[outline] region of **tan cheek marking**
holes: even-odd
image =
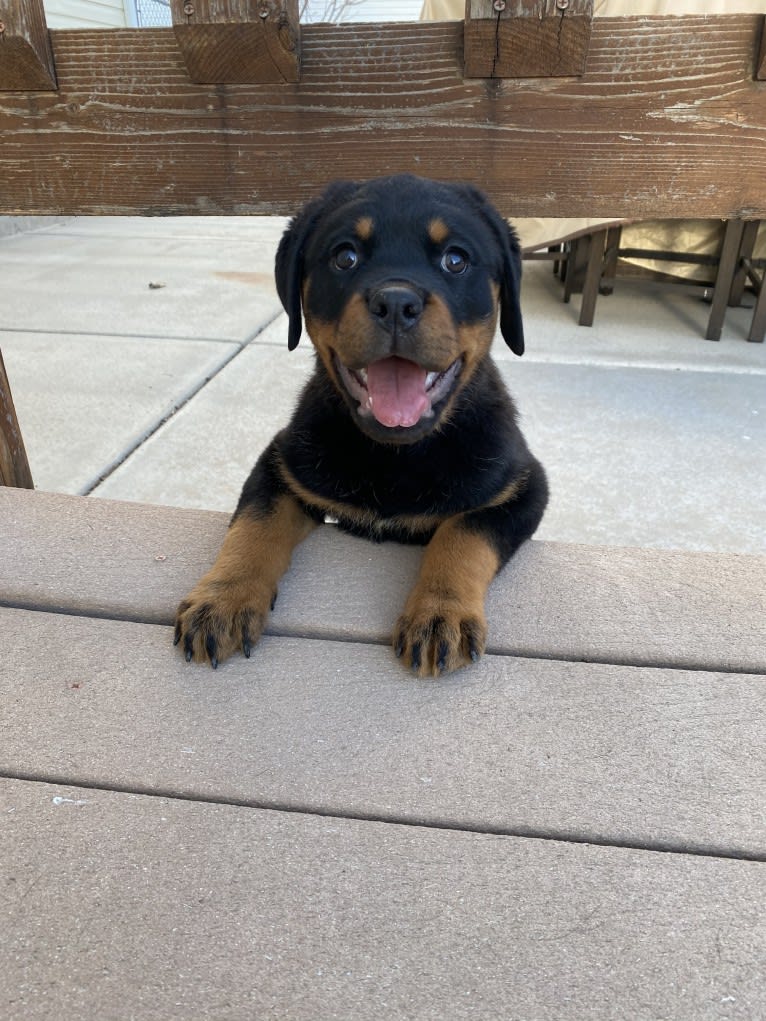
[[[430,296],[419,327],[419,350],[443,371],[460,355],[464,357],[465,365],[462,375],[463,383],[467,381],[478,363],[489,351],[496,328],[499,289],[493,281],[491,285],[495,308],[488,319],[470,324],[456,325],[449,308],[443,300],[434,294]]]
[[[333,380],[337,382],[337,379],[333,362],[332,353],[335,341],[336,324],[326,322],[320,319],[306,315],[306,328],[310,338],[324,366]]]
[[[422,360],[440,371],[447,369],[461,353],[460,339],[451,313],[447,305],[439,296],[432,294],[429,297],[417,328],[417,350]]]
[[[466,369],[470,374],[479,362],[488,354],[496,328],[497,318],[496,314],[488,321],[467,325],[459,327],[460,346],[464,353]]]
[[[489,352],[497,327],[500,288],[497,283],[491,280],[490,285],[493,301],[493,312],[488,319],[459,327],[461,347],[465,354],[464,378],[466,382],[477,365]]]
[[[374,328],[367,305],[363,295],[356,293],[347,302],[338,321],[336,333],[336,350],[343,363],[352,368],[360,368],[365,366],[376,357],[380,357],[375,340]]]

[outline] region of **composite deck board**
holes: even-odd
[[[766,557],[583,546],[533,541],[525,545],[492,585],[488,601],[490,652],[502,654],[738,671],[766,671]],[[176,604],[214,560],[229,519],[222,513],[166,508],[0,488],[0,600],[2,604],[161,623],[172,622]],[[297,551],[269,623],[271,633],[370,642],[386,642],[416,574],[421,552],[416,548],[364,542],[327,527],[313,534]]]
[[[0,780],[3,827],[0,988],[0,1013],[30,1021],[55,1018],[218,1019],[288,1018],[292,1021],[338,1018],[434,1021],[493,1018],[577,1019],[755,1018],[762,1012],[766,949],[762,906],[766,898],[766,866],[756,863],[325,818]]]
[[[167,627],[2,608],[0,630],[5,638],[0,693],[4,719],[0,774],[289,809],[512,833],[766,858],[766,684],[761,676],[488,656],[477,665],[439,681],[412,679],[387,647],[297,638],[266,638],[248,661],[238,656],[217,669],[184,663]]]

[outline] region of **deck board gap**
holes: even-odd
[[[304,805],[216,796],[198,792],[158,788],[136,784],[105,784],[84,779],[27,771],[0,770],[0,779],[124,795],[172,800],[203,805],[213,805],[330,819],[355,821],[501,837],[620,849],[650,853],[766,863],[766,849],[757,852],[748,850],[704,845],[694,846],[662,841],[631,841],[583,832],[539,830],[529,827],[512,828],[487,825],[480,826],[454,821],[427,820],[402,813],[367,813],[359,811],[341,812],[315,805]]]
[[[724,673],[734,675],[750,676],[756,681],[764,680],[761,670],[766,670],[766,661],[756,669],[728,663],[698,663],[650,658],[605,657],[547,653],[521,649],[515,650],[493,646],[490,642],[484,655],[507,659],[588,664],[596,666],[611,666],[695,673]],[[46,614],[133,624],[172,629],[173,623],[170,617],[159,619],[153,616],[104,610],[76,608],[62,606],[40,605],[32,601],[3,599],[0,595],[0,608]],[[378,647],[389,647],[389,639],[370,636],[362,640],[357,636],[348,636],[309,629],[304,630],[267,627],[263,633],[264,637],[326,642],[341,645],[356,645]]]

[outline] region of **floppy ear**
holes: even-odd
[[[324,214],[351,194],[358,186],[352,182],[336,182],[327,188],[322,195],[308,203],[299,214],[290,221],[281,239],[276,253],[275,268],[276,287],[281,302],[288,316],[288,348],[292,351],[298,346],[302,330],[302,285],[305,277],[304,254],[307,242]]]
[[[492,231],[498,244],[501,258],[500,289],[500,329],[505,342],[515,354],[521,356],[524,351],[524,337],[520,306],[521,256],[519,241],[515,231],[499,213],[480,189],[468,185],[462,187],[463,194],[467,197]]]
[[[520,305],[520,289],[522,261],[518,237],[512,227],[503,221],[506,238],[503,247],[503,275],[500,294],[500,322],[501,332],[506,343],[516,355],[521,356],[524,352],[524,336]]]
[[[291,220],[280,241],[277,251],[275,263],[275,276],[278,295],[288,317],[288,347],[291,351],[298,345],[302,329],[301,296],[301,286],[303,278],[303,250],[305,242],[313,224],[313,219],[307,216],[308,208]]]

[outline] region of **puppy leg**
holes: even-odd
[[[511,498],[497,505],[449,518],[438,527],[426,549],[418,578],[394,630],[393,643],[396,653],[420,676],[437,676],[478,660],[485,650],[487,631],[484,605],[487,589],[495,575],[522,543],[535,532],[547,500],[547,482],[542,468],[537,463],[519,483]]]
[[[178,607],[174,644],[182,642],[187,661],[210,662],[213,668],[239,648],[249,657],[251,648],[259,639],[276,596],[278,582],[289,565],[293,549],[317,526],[291,494],[283,492],[268,500],[262,492],[261,499],[240,506],[231,524],[215,564]]]
[[[449,672],[469,662],[475,662],[484,651],[487,631],[484,607],[486,591],[500,566],[500,559],[483,534],[467,529],[463,516],[449,519],[440,526],[426,548],[418,579],[395,626],[393,643],[396,653],[421,677]]]

